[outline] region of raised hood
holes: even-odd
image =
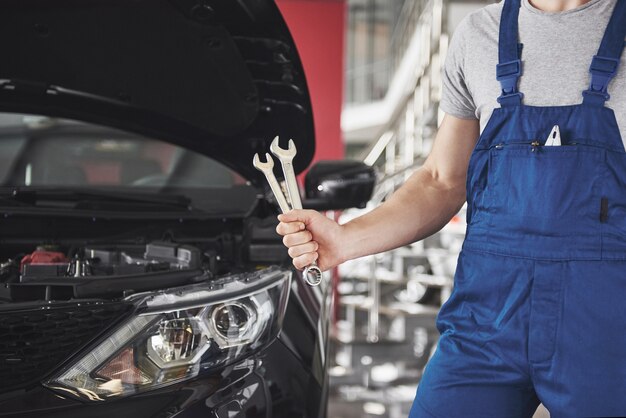
[[[254,152],[267,152],[274,136],[279,135],[284,144],[292,137],[299,151],[294,165],[299,173],[310,163],[314,152],[314,132],[310,100],[302,67],[293,40],[274,2],[270,0],[4,0],[0,6],[0,42],[3,58],[0,67],[0,110],[70,118],[103,124],[166,140],[216,158],[254,181],[260,180],[260,173],[253,169],[251,163]]]

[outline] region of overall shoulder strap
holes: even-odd
[[[594,56],[590,67],[591,79],[590,87],[583,92],[583,103],[598,106],[603,106],[610,97],[608,93],[608,85],[617,73],[620,62],[620,57],[625,46],[626,30],[626,0],[617,0],[614,10],[602,40],[598,53]]]
[[[519,43],[518,36],[518,21],[519,11],[521,4],[520,0],[505,0],[502,12],[499,31],[499,62],[496,68],[496,78],[501,83],[502,92],[498,100],[501,106],[512,106],[521,105],[523,95],[518,90],[518,81],[522,73],[521,56],[522,44]]]

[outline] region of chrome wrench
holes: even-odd
[[[281,163],[289,197],[292,209],[302,209],[302,205],[295,173],[292,162],[297,152],[293,140],[289,140],[288,148],[284,149],[279,146],[279,139],[276,135],[270,146],[270,151],[278,158]],[[315,261],[308,266],[304,268],[303,275],[308,285],[315,286],[320,285],[322,278],[322,272]]]
[[[288,144],[288,148],[284,149],[279,146],[279,137],[275,137],[270,146],[270,150],[274,156],[278,158],[282,167],[289,197],[292,209],[302,209],[302,205],[295,173],[292,161],[296,154],[296,148],[294,142],[290,139]]]
[[[280,208],[283,213],[288,212],[290,208],[287,202],[279,184],[273,172],[274,162],[269,153],[266,153],[266,162],[261,161],[258,153],[254,155],[253,162],[253,166],[264,174],[277,201]]]
[[[282,212],[285,213],[291,209],[285,198],[280,185],[274,175],[273,170],[274,163],[272,157],[266,152],[266,162],[261,162],[259,155],[255,154],[253,161],[253,166],[264,174],[266,178]],[[312,265],[305,268],[303,273],[306,283],[312,286],[316,286],[320,284],[322,277],[321,271],[314,262]],[[300,205],[301,209],[301,203],[298,191],[297,201]]]

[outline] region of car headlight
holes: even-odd
[[[291,273],[276,267],[250,274],[229,276],[212,282],[152,293],[135,294],[128,300],[138,305],[137,314],[118,327],[111,335],[101,341],[86,354],[44,384],[51,389],[83,399],[97,401],[134,394],[195,377],[202,371],[219,368],[247,355],[271,342],[280,332],[287,303]]]

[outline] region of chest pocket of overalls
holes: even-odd
[[[600,147],[580,144],[557,146],[534,146],[529,143],[511,143],[492,146],[489,152],[489,169],[487,189],[484,204],[489,213],[517,219],[524,218],[531,220],[569,219],[573,222],[582,218],[597,217],[602,191],[601,175],[603,171],[605,150]]]

